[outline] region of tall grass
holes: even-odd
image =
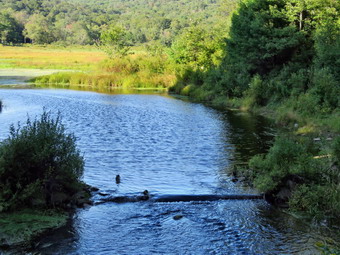
[[[97,67],[95,71],[87,73],[77,72],[65,72],[39,77],[32,80],[37,84],[43,84],[73,86],[80,86],[92,88],[115,88],[168,88],[174,85],[176,81],[176,77],[173,71],[168,66],[166,57],[160,56],[154,57],[156,56],[131,55],[123,58],[119,58],[102,61]]]

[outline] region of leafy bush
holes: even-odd
[[[319,98],[319,104],[321,105],[323,113],[329,113],[340,106],[340,86],[339,84],[329,70],[325,68],[325,69],[316,70],[313,79],[313,87],[310,92]]]
[[[302,145],[293,140],[286,137],[278,137],[275,141],[274,145],[271,147],[267,155],[257,155],[250,160],[249,165],[253,170],[254,183],[261,191],[269,191],[275,189],[280,184],[282,179],[291,174],[297,174],[305,176],[313,175],[312,171],[314,170],[313,164],[312,155],[306,151],[306,148]]]
[[[262,106],[265,105],[266,101],[266,87],[263,82],[260,76],[259,75],[255,75],[252,79],[250,83],[249,87],[245,92],[245,106],[248,108],[252,108],[258,105]]]
[[[54,120],[49,112],[44,112],[39,119],[32,121],[28,118],[26,125],[21,127],[19,123],[17,128],[12,125],[10,129],[10,136],[0,144],[0,206],[4,210],[8,210],[15,209],[22,206],[30,206],[38,201],[40,205],[49,207],[54,206],[53,201],[53,197],[58,193],[62,192],[67,195],[71,196],[80,190],[82,186],[80,179],[83,173],[84,161],[75,143],[76,139],[73,134],[66,134],[64,125],[62,124],[60,114]]]
[[[306,211],[309,215],[320,216],[333,216],[337,217],[340,213],[340,177],[338,164],[340,157],[340,137],[336,138],[329,150],[324,151],[324,147],[319,143],[315,143],[311,137],[304,138],[298,137],[293,138],[285,137],[278,137],[275,142],[266,155],[258,155],[252,158],[249,163],[251,171],[244,172],[254,181],[255,186],[262,191],[269,193],[280,191],[283,187],[287,187],[287,181],[292,175],[297,177],[302,181],[296,184],[295,188],[291,188],[292,195],[289,200],[289,205],[292,210],[297,211]],[[325,153],[330,153],[333,157],[324,156]]]
[[[311,215],[319,216],[330,215],[338,216],[340,213],[340,189],[339,185],[327,183],[326,185],[312,184],[304,184],[298,187],[293,194],[293,195],[289,202],[290,207],[295,210],[304,211],[308,212]]]

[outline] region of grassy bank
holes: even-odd
[[[37,236],[49,229],[59,227],[65,223],[70,209],[90,204],[90,188],[81,181],[84,165],[84,161],[75,143],[76,139],[73,134],[67,134],[59,116],[53,119],[50,112],[44,112],[40,118],[27,119],[26,125],[11,126],[8,138],[0,142],[0,248],[14,248],[14,246],[26,246]]]
[[[24,247],[30,247],[35,238],[47,231],[53,229],[63,226],[67,222],[68,215],[62,212],[59,212],[55,210],[37,210],[28,209],[9,213],[0,213],[0,248],[7,249],[5,248]]]
[[[61,47],[49,45],[47,46],[27,46],[0,46],[0,53],[2,57],[2,64],[0,64],[0,68],[5,69],[21,69],[25,68],[34,69],[46,69],[73,70],[72,72],[65,72],[55,73],[51,75],[45,75],[33,80],[38,85],[61,85],[67,87],[72,87],[103,88],[169,88],[175,84],[176,78],[173,66],[170,64],[166,55],[155,54],[149,54],[140,48],[136,47],[131,50],[131,54],[120,58],[108,59],[103,52],[94,46],[75,46]]]
[[[150,56],[145,53],[138,53],[121,58],[111,59],[107,59],[99,63],[95,70],[86,73],[80,72],[76,73],[72,72],[65,72],[39,77],[32,80],[36,85],[53,85],[76,86],[92,88],[155,88],[159,89],[162,88],[166,89],[174,85],[176,78],[174,72],[168,63],[166,56]]]

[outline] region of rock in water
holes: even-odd
[[[183,215],[176,215],[174,216],[173,217],[174,220],[179,220],[183,218]]]

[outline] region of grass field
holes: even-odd
[[[32,46],[0,46],[0,69],[7,68],[54,69],[80,70],[85,71],[93,70],[97,64],[106,58],[105,54],[95,47],[94,46],[78,47],[72,46],[74,47]]]
[[[168,88],[174,84],[176,79],[173,71],[168,68],[167,60],[166,56],[151,56],[144,50],[137,47],[132,50],[129,55],[121,58],[108,59],[106,55],[95,46],[75,46],[65,47],[49,45],[50,46],[40,46],[26,45],[24,46],[0,46],[0,76],[2,76],[1,71],[7,74],[7,70],[12,69],[17,73],[24,73],[23,69],[30,70],[28,76],[41,76],[34,69],[41,72],[41,69],[54,71],[45,74],[54,74],[36,78],[35,83],[41,85],[79,85],[83,87],[96,88],[102,87],[110,88],[114,87],[135,88]],[[63,70],[72,72],[63,72],[55,73]],[[74,71],[83,71],[81,72],[73,72]]]

